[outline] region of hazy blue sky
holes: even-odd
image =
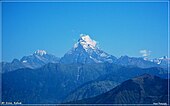
[[[3,12],[2,16],[3,22],[3,60],[10,61],[14,58],[18,58],[19,59],[23,56],[28,55],[32,53],[38,49],[43,49],[59,57],[63,56],[73,45],[79,38],[79,34],[89,34],[91,38],[99,42],[100,48],[108,53],[118,57],[122,55],[135,56],[143,56],[140,54],[140,50],[148,50],[142,53],[149,51],[151,58],[159,57],[167,55],[168,42],[167,38],[168,38],[168,6],[166,2],[151,2],[135,2],[137,3],[129,2],[122,2],[102,3],[98,2],[92,3],[65,3],[53,2],[49,3],[45,2],[41,3],[18,3],[3,3]]]

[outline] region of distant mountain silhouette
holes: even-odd
[[[32,69],[39,68],[44,65],[50,63],[58,63],[60,59],[57,57],[53,55],[47,53],[46,51],[42,50],[38,50],[36,51],[32,54],[31,55],[22,57],[20,60],[16,59],[14,59],[11,63],[9,62],[3,62],[1,63],[2,67],[2,73],[12,71],[23,68],[30,68]]]
[[[127,66],[144,68],[159,67],[166,69],[168,69],[168,61],[170,64],[170,59],[166,56],[165,56],[161,58],[157,58],[149,60],[139,57],[140,58],[136,57],[121,56],[120,58],[116,58],[116,57],[105,52],[99,48],[96,41],[91,39],[89,35],[83,34],[81,34],[79,39],[78,42],[74,44],[74,47],[73,47],[66,53],[64,55],[61,59],[53,55],[49,54],[44,50],[38,50],[36,51],[32,54],[31,55],[22,57],[20,60],[16,59],[15,59],[11,62],[1,62],[0,65],[3,67],[0,67],[2,71],[1,73],[12,71],[23,68],[30,68],[32,69],[39,68],[49,63],[53,63],[70,64],[85,64],[104,63],[112,63],[123,66]]]

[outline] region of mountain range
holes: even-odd
[[[62,57],[60,58],[48,53],[44,50],[38,50],[33,53],[33,54],[26,56],[22,57],[20,60],[16,59],[15,59],[11,62],[1,62],[2,69],[2,73],[11,71],[22,68],[30,68],[32,69],[39,68],[48,63],[55,63],[70,64],[79,63],[83,64],[102,63],[113,63],[118,65],[127,66],[131,66],[143,68],[158,67],[168,69],[168,62],[170,65],[170,59],[166,56],[159,58],[152,59],[150,60],[146,60],[145,58],[139,57],[140,58],[136,57],[121,56],[120,58],[116,58],[116,57],[105,52],[100,49],[99,48],[96,41],[91,39],[89,35],[81,34],[79,39],[77,43],[75,43],[73,47]]]
[[[105,52],[99,48],[96,41],[91,39],[89,35],[81,34],[80,38],[74,45],[63,57],[59,58],[42,50],[38,50],[32,54],[24,57],[19,60],[15,59],[11,62],[1,62],[2,68],[2,101],[7,102],[21,102],[24,104],[45,104],[68,103],[133,103],[143,103],[146,99],[146,103],[163,102],[167,103],[166,95],[167,89],[161,90],[163,88],[167,88],[166,82],[169,74],[168,70],[169,58],[166,57],[149,60],[139,57],[134,57],[122,56],[118,58]],[[153,91],[149,88],[153,87]],[[156,95],[153,94],[157,91]]]
[[[67,101],[77,100],[95,96],[103,93],[113,88],[124,81],[139,75],[146,73],[153,75],[156,75],[163,78],[167,78],[167,70],[165,70],[161,68],[147,68],[149,69],[133,68],[123,67],[112,64],[71,64],[50,63],[38,69],[30,69],[28,68],[20,69],[6,73],[2,74],[2,100],[5,101],[18,101],[18,100],[25,104],[29,103],[59,103]]]

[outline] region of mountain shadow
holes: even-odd
[[[167,104],[168,102],[168,79],[163,79],[159,77],[147,74],[145,74],[137,77],[126,81],[109,91],[98,96],[92,98],[84,99],[82,100],[69,102],[69,104],[147,104],[162,103]]]

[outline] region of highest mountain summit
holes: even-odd
[[[61,63],[71,64],[72,63],[113,63],[116,59],[117,58],[103,51],[98,48],[97,43],[96,41],[91,39],[89,35],[81,34],[79,39],[77,43],[74,44],[74,47],[65,54],[64,57],[61,58]]]

